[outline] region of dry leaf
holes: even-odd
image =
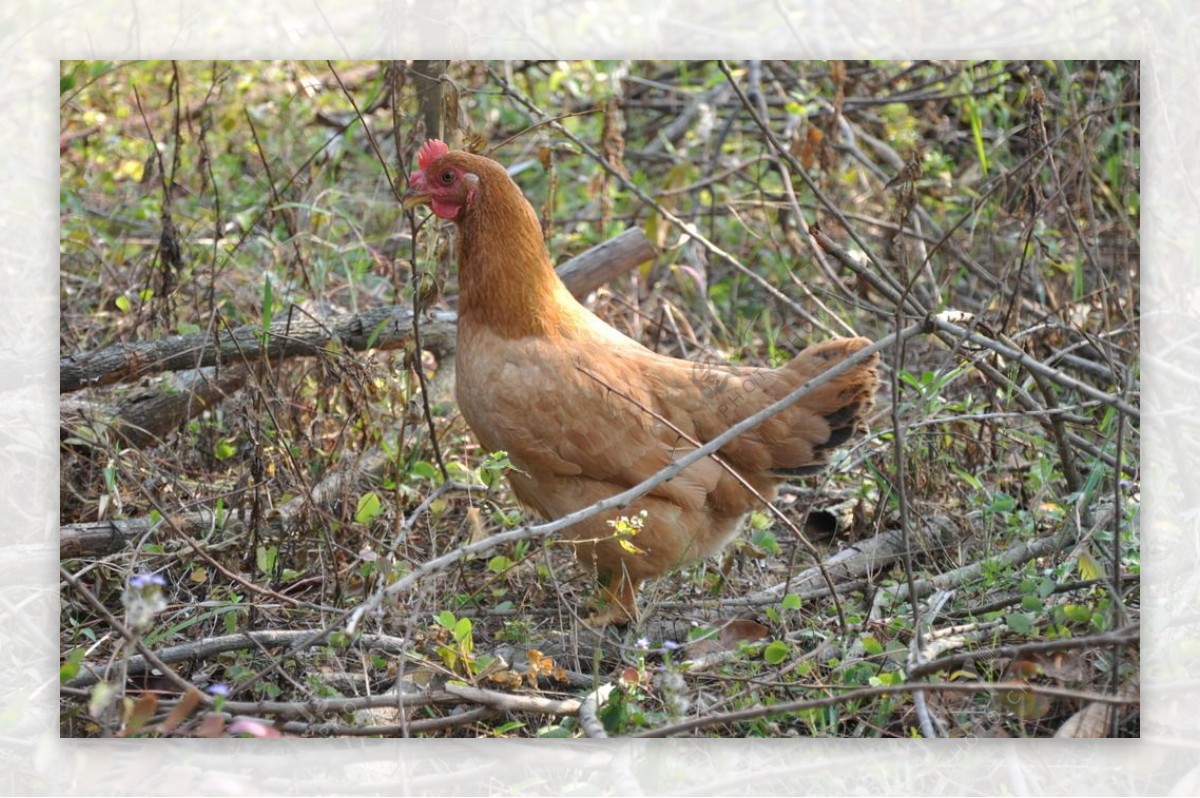
[[[214,738],[222,736],[225,728],[225,723],[223,718],[219,714],[211,713],[204,717],[195,732],[195,737],[206,738]]]
[[[718,639],[723,647],[727,650],[736,649],[741,642],[754,642],[766,638],[769,634],[769,629],[756,621],[745,619],[734,619],[721,626]]]
[[[469,529],[470,529],[469,544],[475,544],[487,538],[487,534],[482,519],[481,509],[477,507],[468,507],[466,513],[466,517]]]
[[[170,733],[182,723],[195,709],[199,705],[201,698],[201,692],[193,687],[187,690],[159,727],[165,733]]]
[[[507,689],[515,690],[520,688],[524,681],[524,676],[516,671],[507,669],[488,675],[489,681],[498,686]]]
[[[126,717],[125,722],[125,728],[121,731],[120,736],[127,736],[139,732],[153,715],[157,707],[157,695],[153,693],[144,693],[135,700],[125,702]]]

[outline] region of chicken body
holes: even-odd
[[[501,165],[480,155],[450,151],[439,141],[424,145],[404,204],[429,204],[437,215],[455,221],[459,228],[459,332],[456,360],[456,394],[461,413],[484,448],[506,451],[514,467],[507,475],[517,499],[546,518],[555,519],[631,487],[870,344],[863,338],[837,339],[810,347],[780,369],[713,366],[659,355],[614,329],[579,304],[560,281],[546,252],[536,214]],[[769,501],[786,478],[821,470],[829,451],[859,431],[877,386],[875,357],[822,385],[800,401],[718,450],[723,463],[703,458],[621,510],[604,513],[570,527],[563,536],[574,544],[578,558],[597,571],[606,603],[591,619],[592,623],[624,622],[636,617],[636,594],[642,582],[718,551],[737,533],[740,519],[760,501],[731,471]],[[644,510],[643,527],[621,543],[611,522],[622,516],[637,518]]]

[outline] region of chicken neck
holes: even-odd
[[[552,336],[560,331],[565,320],[574,315],[576,303],[558,277],[548,256],[537,216],[514,182],[502,174],[496,179],[487,179],[470,207],[465,208],[459,221],[459,323],[485,325],[503,337]]]

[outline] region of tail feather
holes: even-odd
[[[862,412],[862,406],[860,402],[856,402],[848,404],[832,413],[825,415],[825,419],[834,429],[845,427],[852,424],[857,421]]]
[[[819,452],[828,451],[837,448],[849,440],[854,435],[858,428],[855,426],[845,426],[834,428],[826,441],[817,444],[816,449]]]
[[[830,452],[846,443],[866,428],[865,417],[874,404],[874,394],[878,384],[876,371],[878,358],[871,358],[817,390],[808,406],[828,426],[823,429],[814,424],[805,425],[809,436],[811,457],[797,463],[776,462],[771,470],[772,475],[787,478],[811,475],[821,472],[827,464]],[[802,353],[786,367],[804,383],[869,345],[868,339],[852,339],[840,339],[819,344]]]

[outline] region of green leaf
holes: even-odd
[[[750,538],[750,542],[755,546],[761,549],[771,555],[777,556],[781,554],[782,550],[775,535],[770,530],[762,530],[754,533]]]
[[[222,461],[232,458],[236,453],[236,448],[232,439],[228,438],[220,438],[214,446],[214,455],[217,460]]]
[[[465,617],[458,619],[453,628],[453,634],[456,640],[461,643],[471,637],[472,623],[470,619]]]
[[[1016,500],[1009,494],[1002,492],[998,492],[993,497],[991,503],[986,510],[991,513],[1000,513],[1011,512],[1016,505]]]
[[[866,635],[861,638],[865,652],[870,655],[877,655],[883,652],[883,645],[874,636]]]
[[[974,490],[978,491],[982,490],[983,486],[982,482],[974,475],[954,464],[950,464],[950,468],[964,481]]]
[[[262,304],[262,326],[264,341],[266,340],[267,332],[270,328],[273,317],[273,296],[272,281],[269,275],[264,275],[263,303]]]
[[[789,644],[780,640],[775,640],[766,646],[763,651],[764,660],[771,665],[777,665],[781,663],[789,657],[791,652],[791,648]]]
[[[358,501],[355,516],[355,522],[361,524],[368,524],[377,517],[382,510],[382,502],[379,495],[372,491],[362,495]]]
[[[453,630],[457,619],[455,615],[450,611],[446,610],[435,616],[435,621],[441,626],[449,630]]]
[[[436,481],[439,475],[438,469],[432,464],[423,460],[417,460],[411,466],[409,470],[411,474],[419,478]]]
[[[506,451],[502,450],[498,450],[488,454],[481,464],[480,468],[489,471],[499,472],[513,467]]]
[[[797,595],[793,593],[785,595],[780,604],[780,609],[786,611],[792,611],[799,610],[802,605],[802,599]]]
[[[80,671],[85,652],[82,646],[71,651],[68,656],[66,661],[60,667],[60,683],[64,683],[74,678]]]
[[[488,569],[497,574],[501,574],[508,570],[513,566],[513,562],[507,557],[503,555],[496,555],[489,560],[487,565]]]
[[[1083,551],[1079,556],[1077,566],[1081,579],[1085,580],[1089,580],[1101,578],[1104,574],[1104,570],[1100,563],[1095,560],[1087,551]]]
[[[1005,624],[1015,633],[1023,635],[1027,635],[1031,633],[1033,628],[1033,623],[1031,617],[1023,613],[1013,613],[1005,616]]]
[[[1093,612],[1091,608],[1087,606],[1074,604],[1067,604],[1062,607],[1067,619],[1073,622],[1082,623],[1088,622],[1092,617]]]
[[[772,527],[773,521],[771,517],[765,513],[755,510],[749,514],[749,524],[751,528],[756,531],[768,530]]]
[[[571,738],[572,734],[569,730],[560,725],[553,725],[539,730],[537,734],[537,738]]]
[[[130,312],[131,308],[131,304],[129,298],[124,295],[118,295],[114,301],[114,303],[118,309],[124,313]]]
[[[270,575],[274,574],[278,558],[278,549],[274,546],[267,546],[259,545],[256,550],[256,563],[258,568],[262,573]]]

